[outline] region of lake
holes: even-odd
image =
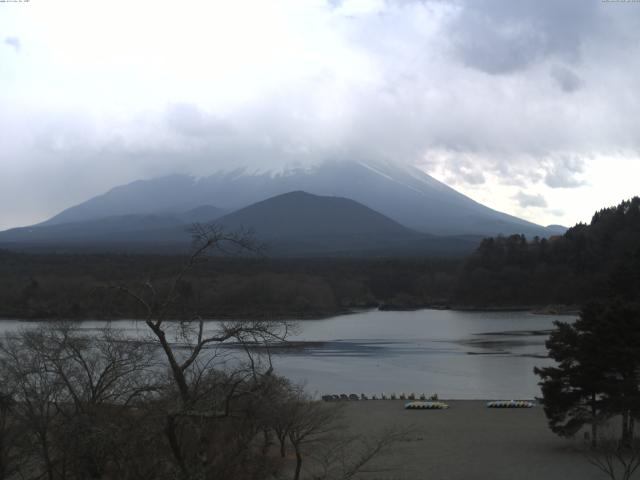
[[[298,332],[290,337],[302,346],[296,349],[284,349],[274,356],[273,362],[277,372],[297,382],[304,382],[308,391],[317,395],[337,393],[436,393],[442,398],[459,399],[532,398],[541,394],[532,368],[550,364],[544,344],[554,320],[571,321],[574,317],[532,314],[527,312],[473,312],[446,310],[421,310],[412,312],[370,311],[338,316],[320,320],[306,320],[299,323]],[[125,330],[131,337],[146,334],[144,322],[114,321],[112,325]],[[4,319],[0,324],[0,335],[34,324]],[[104,322],[86,321],[79,324],[80,328],[90,330],[102,327]]]

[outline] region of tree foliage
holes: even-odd
[[[476,252],[467,259],[457,284],[454,296],[455,303],[491,306],[564,304],[573,305],[583,304],[590,299],[607,297],[611,292],[637,298],[640,293],[640,197],[635,197],[614,207],[601,210],[595,214],[589,225],[579,224],[567,231],[563,236],[527,239],[521,235],[483,239]]]
[[[596,427],[607,419],[619,414],[622,419],[622,442],[628,442],[633,436],[634,420],[640,416],[640,309],[637,304],[625,303],[616,297],[603,302],[593,302],[584,307],[578,320],[573,323],[558,322],[547,343],[550,357],[557,362],[555,366],[534,369],[540,377],[545,409],[551,430],[562,436],[572,436],[586,424],[592,425],[592,442],[597,438]]]

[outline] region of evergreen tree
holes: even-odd
[[[592,425],[592,441],[595,445],[598,422],[619,414],[622,419],[622,441],[627,444],[633,436],[634,420],[640,416],[640,311],[637,305],[616,300],[609,300],[605,302],[592,302],[583,309],[579,318],[575,323],[558,322],[547,343],[550,357],[557,362],[556,366],[535,369],[535,373],[540,376],[545,410],[551,430],[562,436],[572,436],[586,424]]]
[[[560,436],[571,437],[587,424],[591,426],[591,438],[594,446],[597,438],[597,426],[606,415],[603,409],[604,377],[597,353],[598,347],[596,338],[589,332],[582,331],[579,321],[573,324],[562,322],[555,322],[556,327],[546,344],[550,357],[557,362],[557,366],[533,369],[541,378],[540,384],[543,396],[544,409],[551,430]]]

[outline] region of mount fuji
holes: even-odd
[[[295,168],[279,171],[253,172],[246,168],[217,172],[207,177],[197,178],[185,175],[173,175],[150,180],[142,180],[114,188],[106,193],[63,211],[43,224],[48,225],[75,222],[127,214],[150,214],[182,212],[206,205],[213,205],[227,213],[274,196],[293,191],[304,191],[315,195],[336,196],[352,199],[381,213],[414,230],[439,235],[490,235],[519,233],[544,236],[556,233],[541,226],[489,208],[471,199],[442,183],[415,167],[397,165],[390,163],[369,163],[350,161],[324,163],[308,168]]]
[[[303,192],[319,198],[306,203],[317,206],[307,211],[296,210],[296,217],[287,218],[289,209],[274,206],[283,205],[282,200],[270,203],[269,218],[282,227],[282,233],[269,228],[271,237],[290,244],[293,237],[302,238],[303,231],[316,222],[326,237],[340,235],[345,219],[337,213],[330,197],[353,201],[363,208],[352,208],[354,225],[359,225],[369,239],[368,246],[374,248],[377,227],[390,222],[411,232],[415,244],[415,235],[459,237],[474,237],[516,234],[548,236],[563,232],[561,228],[541,226],[489,208],[469,198],[414,167],[385,163],[369,163],[353,161],[335,161],[304,168],[294,168],[278,171],[252,171],[246,168],[216,172],[210,176],[198,178],[186,175],[172,175],[149,180],[141,180],[114,188],[105,193],[63,211],[41,224],[0,232],[0,245],[59,244],[69,241],[74,244],[111,241],[121,244],[134,240],[142,247],[146,238],[169,244],[184,235],[186,227],[196,221],[203,222],[230,219],[246,218],[233,213],[260,202],[292,192]],[[357,216],[377,221],[367,227]],[[304,198],[299,195],[283,197],[290,202]],[[388,246],[389,231],[379,233]],[[293,236],[292,223],[297,224],[298,233]],[[322,211],[324,218],[314,218]],[[256,227],[245,222],[244,227]],[[336,223],[339,216],[342,224]]]

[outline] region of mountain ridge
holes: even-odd
[[[439,237],[412,230],[368,207],[348,198],[315,195],[300,191],[294,191],[263,200],[216,219],[215,223],[228,231],[253,230],[257,243],[266,243],[269,254],[280,257],[325,256],[329,257],[360,256],[459,256],[471,252],[479,242],[480,237]],[[189,225],[173,216],[146,214],[129,214],[100,219],[22,228],[0,233],[0,246],[16,249],[47,251],[81,251],[173,252],[187,250],[190,244]]]
[[[184,211],[202,204],[210,204],[229,212],[286,192],[301,190],[318,195],[329,195],[352,199],[414,230],[437,235],[490,235],[520,233],[532,236],[547,236],[556,232],[550,232],[544,227],[489,208],[467,197],[416,168],[391,164],[354,161],[323,162],[309,168],[295,168],[279,172],[250,172],[246,167],[227,171],[218,171],[206,177],[197,178],[185,175],[172,175],[150,180],[140,180],[116,187],[104,193],[63,211],[40,225],[48,225],[126,213],[150,213]]]

